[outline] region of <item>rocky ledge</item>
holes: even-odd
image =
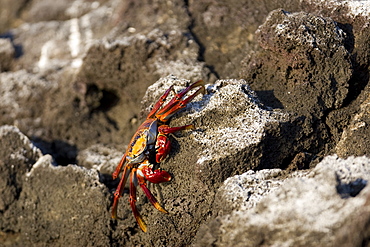
[[[370,190],[367,185],[370,178],[370,92],[369,85],[370,47],[368,42],[370,5],[363,1],[275,1],[269,4],[250,1],[142,1],[99,0],[95,1],[7,1],[0,2],[0,9],[5,10],[0,19],[0,153],[0,242],[5,246],[283,246],[368,246],[370,237],[368,226],[370,222]],[[197,79],[204,79],[207,93],[198,96],[171,120],[170,126],[194,124],[196,128],[171,135],[172,151],[160,165],[174,177],[170,182],[148,186],[169,213],[165,214],[153,208],[142,193],[138,194],[137,206],[148,225],[148,233],[141,232],[133,216],[125,192],[118,208],[119,221],[111,219],[110,214],[113,193],[117,185],[111,176],[134,132],[159,97],[173,84],[176,93]]]

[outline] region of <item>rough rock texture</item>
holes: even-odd
[[[139,234],[132,236],[132,242],[137,243],[147,240],[147,236],[156,245],[178,245],[178,243],[189,244],[203,218],[209,213],[214,197],[214,190],[229,176],[255,168],[261,163],[260,158],[263,152],[261,145],[264,129],[268,124],[283,122],[284,114],[260,108],[258,100],[243,80],[219,80],[213,85],[207,85],[208,95],[199,96],[182,112],[171,122],[171,126],[179,126],[192,123],[196,126],[196,130],[178,133],[172,141],[173,151],[168,159],[161,163],[161,167],[174,175],[170,183],[152,186],[154,192],[159,186],[161,201],[169,212],[168,216],[154,210],[150,204],[146,203],[142,205],[139,199],[139,204],[150,229],[146,235]],[[143,100],[143,106],[148,107],[172,84],[176,85],[173,90],[183,89],[189,81],[170,76],[158,81],[149,88]],[[123,220],[117,223],[117,229],[123,230],[132,223],[132,217],[129,213],[127,220],[128,206],[121,203],[119,209],[119,215],[124,215]],[[282,161],[278,157],[271,161],[270,167],[279,165]],[[164,238],[171,232],[171,237]],[[223,117],[217,119],[218,115]],[[233,156],[238,157],[232,160]]]
[[[344,243],[348,246],[367,246],[369,242],[369,213],[368,204],[369,110],[370,27],[369,22],[370,5],[365,1],[334,1],[302,0],[286,1],[214,0],[180,1],[63,0],[57,2],[49,0],[2,0],[0,4],[0,186],[0,242],[7,246],[86,246],[137,246],[238,245],[333,246]],[[176,93],[200,78],[206,82],[207,94],[198,97],[170,121],[171,127],[194,123],[196,130],[171,134],[172,150],[160,166],[170,172],[174,179],[168,183],[148,186],[170,214],[164,214],[154,209],[140,191],[137,204],[150,230],[145,234],[139,230],[129,207],[128,196],[124,193],[118,209],[121,220],[112,221],[109,214],[112,194],[118,182],[111,179],[111,174],[122,155],[132,135],[160,95],[173,83]],[[324,221],[321,216],[331,218]]]
[[[14,54],[14,49],[9,39],[4,39],[0,38],[0,72],[9,70],[11,67],[12,61]]]
[[[2,99],[0,104],[2,109],[2,123],[15,121],[13,123],[24,127],[29,126],[37,126],[41,121],[40,116],[41,118],[43,112],[41,107],[39,106],[49,102],[45,102],[48,94],[56,88],[57,84],[52,82],[50,83],[45,81],[38,75],[28,73],[24,70],[18,70],[20,71],[3,73],[0,76],[0,80],[1,86],[0,91]],[[33,102],[27,107],[22,107],[28,104],[28,102]],[[36,132],[36,127],[31,131]]]
[[[275,179],[271,179],[271,175],[276,175],[278,171],[267,173],[259,170],[256,174],[243,174],[242,181],[238,176],[228,179],[220,189],[215,199],[222,200],[223,204],[218,209],[223,215],[215,218],[206,226],[202,226],[198,233],[194,246],[209,246],[213,244],[217,246],[305,246],[310,245],[331,246],[336,243],[342,246],[362,246],[363,238],[368,239],[369,235],[368,226],[370,218],[368,207],[370,195],[368,184],[370,171],[370,159],[363,157],[341,159],[336,156],[328,156],[310,172],[303,175],[294,174],[295,178],[289,178],[279,184]],[[235,200],[239,200],[244,204],[256,204],[253,208],[240,206],[231,211],[224,210],[235,204]],[[350,229],[352,222],[361,222],[357,229],[359,233],[354,236],[352,230],[347,232],[343,229]],[[264,194],[264,198],[256,200],[256,194]],[[244,188],[236,191],[235,187]]]
[[[114,234],[111,240],[121,244],[149,242],[158,245],[177,245],[178,241],[185,244],[190,243],[202,219],[210,212],[215,190],[227,177],[259,166],[264,151],[262,146],[264,127],[269,126],[271,136],[280,137],[278,132],[273,132],[271,126],[288,120],[287,115],[262,108],[256,97],[243,80],[221,80],[207,87],[208,94],[197,98],[173,122],[173,126],[193,123],[198,128],[194,131],[189,131],[173,140],[174,151],[160,167],[173,173],[173,181],[164,185],[152,187],[155,191],[160,188],[161,201],[170,213],[168,216],[154,210],[151,205],[140,200],[138,204],[150,228],[147,234],[135,230],[125,237],[120,237],[119,233],[128,231],[127,227],[136,226],[127,204],[122,202],[119,207],[119,214],[122,220],[114,223],[115,232],[109,224],[109,197],[105,195],[98,175],[94,168],[98,168],[103,174],[114,169],[105,164],[107,153],[113,153],[108,148],[96,147],[81,152],[78,158],[80,164],[93,170],[84,170],[75,166],[59,167],[52,167],[50,158],[47,154],[35,164],[30,172],[26,175],[24,188],[19,200],[19,206],[22,210],[22,215],[30,215],[19,221],[22,241],[60,245],[66,243],[86,244],[87,239],[91,239],[90,235],[78,239],[69,237],[67,242],[65,236],[76,232],[75,228],[88,229],[84,224],[104,230],[92,240],[97,244],[108,244],[107,235]],[[143,100],[143,107],[147,106],[170,85],[175,84],[175,90],[182,89],[188,81],[169,76],[152,85]],[[86,210],[95,215],[103,215],[106,220],[94,219],[95,224],[106,224],[94,226],[91,222],[78,220],[81,215],[87,215]],[[43,214],[55,210],[56,218],[62,221],[55,224],[56,229],[49,225],[49,216]],[[278,166],[283,161],[277,157],[271,161],[270,167]],[[65,211],[71,216],[65,219],[58,214]],[[233,163],[228,164],[232,155],[238,158]],[[47,228],[53,230],[53,235],[47,236]],[[89,195],[85,199],[79,200],[79,195]],[[291,147],[284,146],[282,152],[287,152]],[[100,205],[108,205],[98,207],[93,203],[87,203],[91,200]],[[42,189],[37,186],[46,186],[48,189]],[[224,116],[216,122],[217,116]],[[62,205],[53,210],[54,205]],[[172,238],[166,238],[171,232]],[[67,208],[73,203],[74,208]],[[193,164],[191,168],[185,164]]]
[[[327,112],[341,108],[348,94],[348,84],[353,74],[352,63],[349,52],[346,48],[347,34],[332,20],[304,12],[292,13],[279,9],[271,12],[268,16],[265,23],[258,28],[256,32],[257,39],[262,49],[256,52],[243,61],[244,67],[241,74],[248,81],[264,103],[275,108],[282,108],[302,116],[303,125],[301,124],[303,132],[308,134],[301,139],[306,151],[316,153],[318,148],[326,150],[333,148],[330,144],[332,136],[325,122]]]
[[[368,155],[368,151],[370,147],[370,143],[368,140],[370,136],[370,94],[361,104],[359,111],[353,116],[349,125],[343,130],[341,138],[337,144],[336,149],[336,153],[340,156],[346,157],[350,155]],[[366,139],[366,141],[362,140]]]
[[[178,156],[186,153],[187,147],[190,147],[189,157],[193,153],[199,153],[195,159],[188,162],[196,164],[194,168],[200,172],[199,176],[206,182],[212,179],[207,186],[213,186],[223,181],[228,177],[233,174],[241,173],[247,169],[257,169],[263,166],[272,167],[278,167],[283,163],[280,155],[273,157],[266,162],[262,157],[269,155],[262,144],[266,138],[276,139],[276,142],[284,142],[284,138],[280,136],[280,126],[285,124],[290,120],[288,115],[280,112],[269,109],[265,109],[260,103],[254,92],[251,90],[244,80],[218,80],[212,85],[207,85],[207,94],[203,96],[202,100],[188,104],[191,109],[189,112],[179,113],[179,117],[170,123],[174,126],[181,126],[192,122],[196,126],[196,130],[192,135],[196,143],[184,144],[180,146],[181,152]],[[143,105],[153,104],[155,98],[159,98],[162,92],[159,88],[167,88],[172,84],[185,86],[186,80],[179,81],[175,78],[171,76],[159,81],[149,87],[143,101]],[[277,153],[286,153],[295,148],[290,145],[275,145],[280,147]],[[213,163],[216,160],[218,164]],[[219,177],[216,180],[215,175]],[[144,111],[148,112],[149,108]]]
[[[75,165],[71,165],[64,167],[60,166],[56,167],[51,164],[51,156],[47,155],[41,158],[33,166],[32,170],[26,174],[24,188],[20,197],[18,206],[19,210],[18,214],[26,216],[19,219],[20,232],[22,233],[21,240],[21,244],[34,244],[38,243],[45,246],[52,245],[73,245],[86,246],[90,245],[103,246],[108,246],[110,242],[110,216],[107,210],[110,206],[110,202],[106,186],[99,182],[99,173],[95,170],[87,170]]]
[[[275,10],[269,14],[264,24],[260,26],[256,32],[257,38],[263,50],[254,56],[247,70],[249,75],[253,77],[252,81],[256,90],[271,90],[282,108],[304,115],[312,115],[317,118],[321,118],[325,111],[339,108],[348,94],[348,82],[352,75],[350,55],[345,46],[346,34],[334,21],[303,12],[289,14],[283,10]],[[270,85],[266,86],[266,76],[270,77]]]
[[[17,200],[19,199],[24,183],[24,176],[31,168],[38,158],[42,155],[39,149],[34,146],[27,137],[23,134],[14,126],[5,125],[0,127],[0,145],[1,143],[0,160],[0,211],[2,219],[0,223],[1,229],[13,229],[14,225],[16,225],[17,217],[15,210],[17,206]]]

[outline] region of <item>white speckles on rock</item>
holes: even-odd
[[[219,189],[219,196],[228,202],[234,210],[239,210],[244,211],[252,208],[263,198],[269,193],[274,190],[278,188],[282,183],[281,179],[277,177],[283,173],[280,169],[270,169],[268,170],[263,170],[255,172],[256,171],[250,170],[245,173],[228,178]]]
[[[34,163],[43,156],[40,150],[32,144],[32,143],[17,127],[8,125],[0,126],[0,194],[0,212],[11,211],[16,209],[16,205],[12,203],[17,200],[22,189],[24,175],[29,171]],[[6,225],[11,223],[7,222],[7,214],[1,214],[1,216],[4,221],[0,222],[0,227],[4,228],[8,227]]]
[[[263,107],[254,93],[249,87],[244,80],[235,80],[217,80],[214,85],[206,85],[207,94],[198,96],[171,119],[170,126],[181,126],[193,123],[195,129],[187,132],[189,138],[182,138],[181,151],[183,158],[194,164],[195,176],[206,183],[211,184],[211,180],[217,187],[228,177],[257,167],[262,164],[261,153],[266,151],[263,147],[262,142],[266,136],[273,139],[279,136],[276,127],[288,120],[290,115],[269,109]],[[175,92],[179,92],[192,83],[183,79],[179,79],[174,76],[168,76],[159,80],[148,88],[142,103],[148,113],[155,101],[173,84]],[[282,161],[275,155],[261,166],[278,167]],[[186,94],[185,98],[193,93],[195,89]],[[166,100],[170,100],[173,96],[172,92]],[[178,171],[177,176],[186,176]]]
[[[267,246],[304,246],[310,243],[316,242],[321,246],[335,246],[334,241],[339,235],[348,241],[352,238],[348,229],[353,228],[352,223],[357,221],[358,217],[369,217],[369,211],[362,208],[367,207],[370,195],[370,189],[367,185],[370,178],[370,160],[365,157],[351,157],[342,160],[335,155],[326,157],[309,173],[304,177],[295,177],[286,179],[275,177],[280,174],[278,170],[250,172],[228,179],[220,189],[217,196],[224,196],[228,204],[235,205],[231,214],[218,216],[219,228],[212,231],[221,233],[217,238],[217,246],[255,246],[262,242]],[[269,193],[262,193],[263,198],[256,202],[256,206],[246,204],[251,198],[255,189],[254,184],[266,191],[269,187],[274,189]],[[363,216],[358,215],[359,210],[363,212]],[[343,232],[342,228],[348,230]]]
[[[79,165],[84,167],[88,169],[92,168],[97,170],[101,173],[111,173],[119,163],[123,154],[123,151],[119,151],[102,145],[97,144],[90,147],[90,148],[80,151],[77,158]]]
[[[9,125],[4,125],[0,127],[0,141],[2,149],[4,150],[8,149],[14,151],[8,154],[11,159],[16,159],[24,161],[28,161],[32,156],[34,160],[42,156],[41,150],[40,150],[30,141],[28,137],[23,134],[17,127]],[[8,144],[8,142],[11,142],[15,144],[19,143],[23,146],[15,147],[11,148]]]
[[[219,112],[219,116],[223,116],[221,123],[221,119],[207,119],[207,122],[202,121],[202,125],[197,126],[205,131],[194,132],[194,136],[195,140],[203,145],[204,149],[201,156],[198,160],[198,164],[207,160],[224,158],[224,157],[235,154],[246,147],[259,142],[263,136],[265,124],[270,121],[277,121],[270,111],[262,109],[260,104],[256,99],[253,91],[251,91],[244,80],[220,80],[215,83],[219,85],[224,85],[209,95],[205,96],[207,98],[202,101],[201,111],[188,114],[187,118],[195,122],[199,119],[208,115],[212,112]],[[212,121],[218,122],[217,127]]]
[[[187,106],[186,118],[182,118],[182,122],[175,119],[172,121],[174,126],[184,124],[185,119],[187,123],[191,122],[195,123],[197,129],[202,131],[194,131],[192,136],[203,148],[202,154],[198,158],[198,163],[201,164],[206,161],[221,159],[234,154],[260,141],[264,134],[264,127],[269,122],[277,122],[286,115],[276,112],[264,109],[262,107],[254,93],[249,87],[244,80],[232,80],[222,80],[216,81],[215,85],[208,85],[207,90],[209,94],[203,96],[202,100],[198,100],[200,96]],[[154,92],[158,98],[160,93],[152,91],[159,87],[166,88],[172,85],[181,85],[183,80],[179,83],[177,78],[171,76],[160,80],[149,88],[147,93],[154,94]],[[223,118],[219,119],[215,119],[211,117],[215,113]]]

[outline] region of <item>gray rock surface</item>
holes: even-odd
[[[11,67],[14,54],[14,52],[15,52],[10,40],[8,39],[0,38],[0,72],[9,70]]]
[[[365,142],[361,141],[365,138],[366,140],[370,135],[370,95],[367,94],[368,97],[361,103],[359,111],[352,117],[350,122],[348,126],[344,130],[338,143],[335,149],[337,154],[342,157],[346,157],[350,155],[367,155],[370,147],[370,143],[366,141]]]
[[[171,121],[171,126],[181,126],[187,124],[194,124],[197,128],[193,131],[185,131],[181,133],[177,133],[171,138],[173,149],[169,156],[160,166],[172,174],[173,178],[170,182],[153,186],[153,191],[158,191],[162,202],[170,214],[168,216],[156,211],[149,203],[142,204],[140,200],[137,204],[141,206],[141,212],[145,212],[147,225],[150,229],[146,235],[133,236],[134,241],[139,243],[145,240],[147,236],[158,245],[177,245],[178,240],[183,243],[189,242],[189,236],[194,236],[200,223],[210,212],[214,198],[214,192],[226,178],[234,174],[241,173],[259,165],[262,149],[260,145],[263,140],[263,134],[265,126],[271,123],[283,123],[285,115],[279,112],[263,109],[254,94],[248,87],[243,80],[219,80],[213,85],[207,85],[208,94],[199,96]],[[177,92],[185,87],[190,81],[169,76],[159,80],[150,87],[143,99],[144,113],[148,110],[155,101],[170,85],[175,85],[174,90]],[[117,223],[117,229],[133,224],[131,215],[126,216],[130,209],[125,205],[120,204],[119,215],[124,214],[123,220]],[[282,162],[278,157],[272,165],[277,165]],[[171,232],[171,237],[166,236]]]
[[[275,83],[271,85],[276,97],[285,109],[290,110],[305,115],[312,115],[320,119],[326,110],[330,109],[335,109],[341,106],[348,93],[348,82],[352,75],[352,66],[348,51],[345,47],[346,38],[347,34],[334,21],[329,18],[318,17],[312,14],[303,12],[295,13],[290,13],[283,10],[275,10],[270,13],[264,24],[257,29],[256,35],[260,45],[263,49],[261,56],[263,56],[259,63],[253,62],[252,67],[266,67],[267,73],[274,73],[270,76],[275,78]],[[252,83],[259,84],[265,84],[262,79],[260,82],[258,78]],[[265,59],[270,61],[271,65],[263,63]],[[275,66],[276,70],[270,68]],[[295,102],[306,102],[299,104]]]
[[[0,153],[0,210],[2,219],[0,223],[1,229],[17,229],[17,222],[18,218],[15,212],[17,207],[19,197],[22,191],[24,183],[24,175],[31,169],[33,164],[42,156],[41,151],[33,145],[31,141],[22,133],[16,127],[8,125],[0,126],[0,144],[1,148]]]
[[[321,246],[332,246],[336,242],[343,246],[360,246],[362,239],[352,235],[352,231],[346,232],[342,229],[350,229],[353,223],[363,217],[369,222],[369,211],[362,215],[358,213],[368,206],[370,193],[368,185],[370,170],[370,160],[365,157],[350,157],[342,160],[335,155],[327,157],[310,172],[300,176],[281,180],[270,178],[278,175],[278,171],[259,171],[255,173],[247,173],[230,178],[224,182],[215,200],[221,200],[225,203],[218,209],[224,213],[202,227],[198,233],[194,246],[208,246],[214,244],[218,246],[256,246],[260,245],[275,246],[305,246],[314,244]],[[362,225],[357,228],[361,232],[367,232],[366,225]],[[232,211],[227,214],[223,210],[228,207],[233,207]],[[256,194],[263,194],[263,199],[255,200]],[[338,242],[338,235],[348,240],[344,242]],[[240,201],[238,207],[234,207],[235,201]],[[245,206],[254,202],[255,206]],[[239,190],[234,187],[245,188]],[[368,233],[365,237],[369,237]]]
[[[46,246],[49,245],[74,245],[87,246],[93,244],[99,246],[108,246],[110,242],[110,216],[107,210],[110,205],[109,195],[106,186],[99,181],[99,173],[92,169],[88,170],[74,165],[56,167],[52,165],[52,159],[50,155],[45,155],[39,159],[25,176],[23,188],[18,204],[19,225],[21,234],[21,241],[22,245],[29,245],[33,244]]]
[[[261,157],[265,151],[261,144],[265,139],[267,134],[271,138],[279,139],[280,143],[284,141],[279,132],[279,126],[289,122],[289,115],[263,107],[254,93],[249,87],[244,80],[237,80],[218,80],[212,85],[207,86],[207,94],[203,96],[200,101],[195,101],[189,104],[190,110],[184,113],[179,113],[177,118],[172,120],[171,125],[176,126],[180,126],[191,123],[196,126],[196,130],[191,135],[194,143],[187,145],[181,145],[181,153],[185,153],[188,145],[190,148],[189,155],[192,156],[191,153],[200,153],[195,156],[198,158],[190,163],[194,163],[199,176],[206,182],[211,181],[207,186],[213,186],[220,183],[232,174],[240,173],[248,169],[254,169],[264,165],[271,167],[277,167],[282,161],[279,156],[272,158],[266,165]],[[164,89],[169,88],[172,84],[186,86],[186,80],[177,80],[172,75],[157,82],[149,87],[147,92],[143,99],[143,103],[144,107],[155,102],[154,98],[159,98]],[[286,152],[291,151],[292,146],[281,146],[279,152]],[[148,112],[150,108],[146,108],[144,112]],[[217,166],[213,161],[217,161]],[[159,92],[159,88],[164,88],[160,91]]]

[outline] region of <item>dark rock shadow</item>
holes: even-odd
[[[69,164],[74,164],[78,163],[76,158],[78,153],[78,150],[76,146],[68,143],[64,141],[60,140],[47,141],[40,138],[32,138],[32,140],[33,144],[41,150],[43,154],[49,154],[53,157],[55,164],[61,166],[65,166]]]
[[[300,118],[293,119],[288,122],[282,122],[278,123],[270,124],[265,127],[265,134],[262,141],[260,143],[260,149],[262,153],[260,163],[255,170],[277,168],[286,169],[290,164],[297,154],[305,151],[301,145],[299,144],[300,134],[302,131],[301,125],[303,120]],[[305,168],[308,165],[304,165]]]
[[[353,74],[351,78],[348,83],[351,87],[348,87],[348,93],[343,103],[343,107],[348,105],[359,96],[364,89],[368,83],[370,77],[368,67],[368,61],[360,61],[364,58],[358,56],[360,52],[356,51],[355,47],[355,43],[362,43],[360,39],[367,39],[367,37],[361,36],[359,38],[360,40],[355,42],[355,36],[353,32],[353,26],[349,24],[337,23],[338,26],[347,33],[344,44],[346,49],[351,53],[351,58],[353,66]],[[368,50],[367,49],[360,47],[356,49]],[[367,44],[366,40],[363,44]]]
[[[336,187],[337,192],[342,198],[346,198],[355,197],[367,186],[368,181],[361,178],[358,178],[354,181],[346,183],[343,183],[340,179],[338,175],[336,175],[336,178],[338,183]]]
[[[257,90],[259,91],[255,91],[255,92],[262,103],[266,106],[270,107],[274,109],[284,109],[284,107],[282,103],[276,98],[274,94],[274,90]]]
[[[22,56],[24,54],[23,47],[23,46],[19,44],[15,44],[14,41],[14,35],[10,32],[5,32],[7,33],[0,34],[0,38],[5,39],[9,39],[11,42],[13,46],[15,52],[14,54],[14,58],[18,58]]]

